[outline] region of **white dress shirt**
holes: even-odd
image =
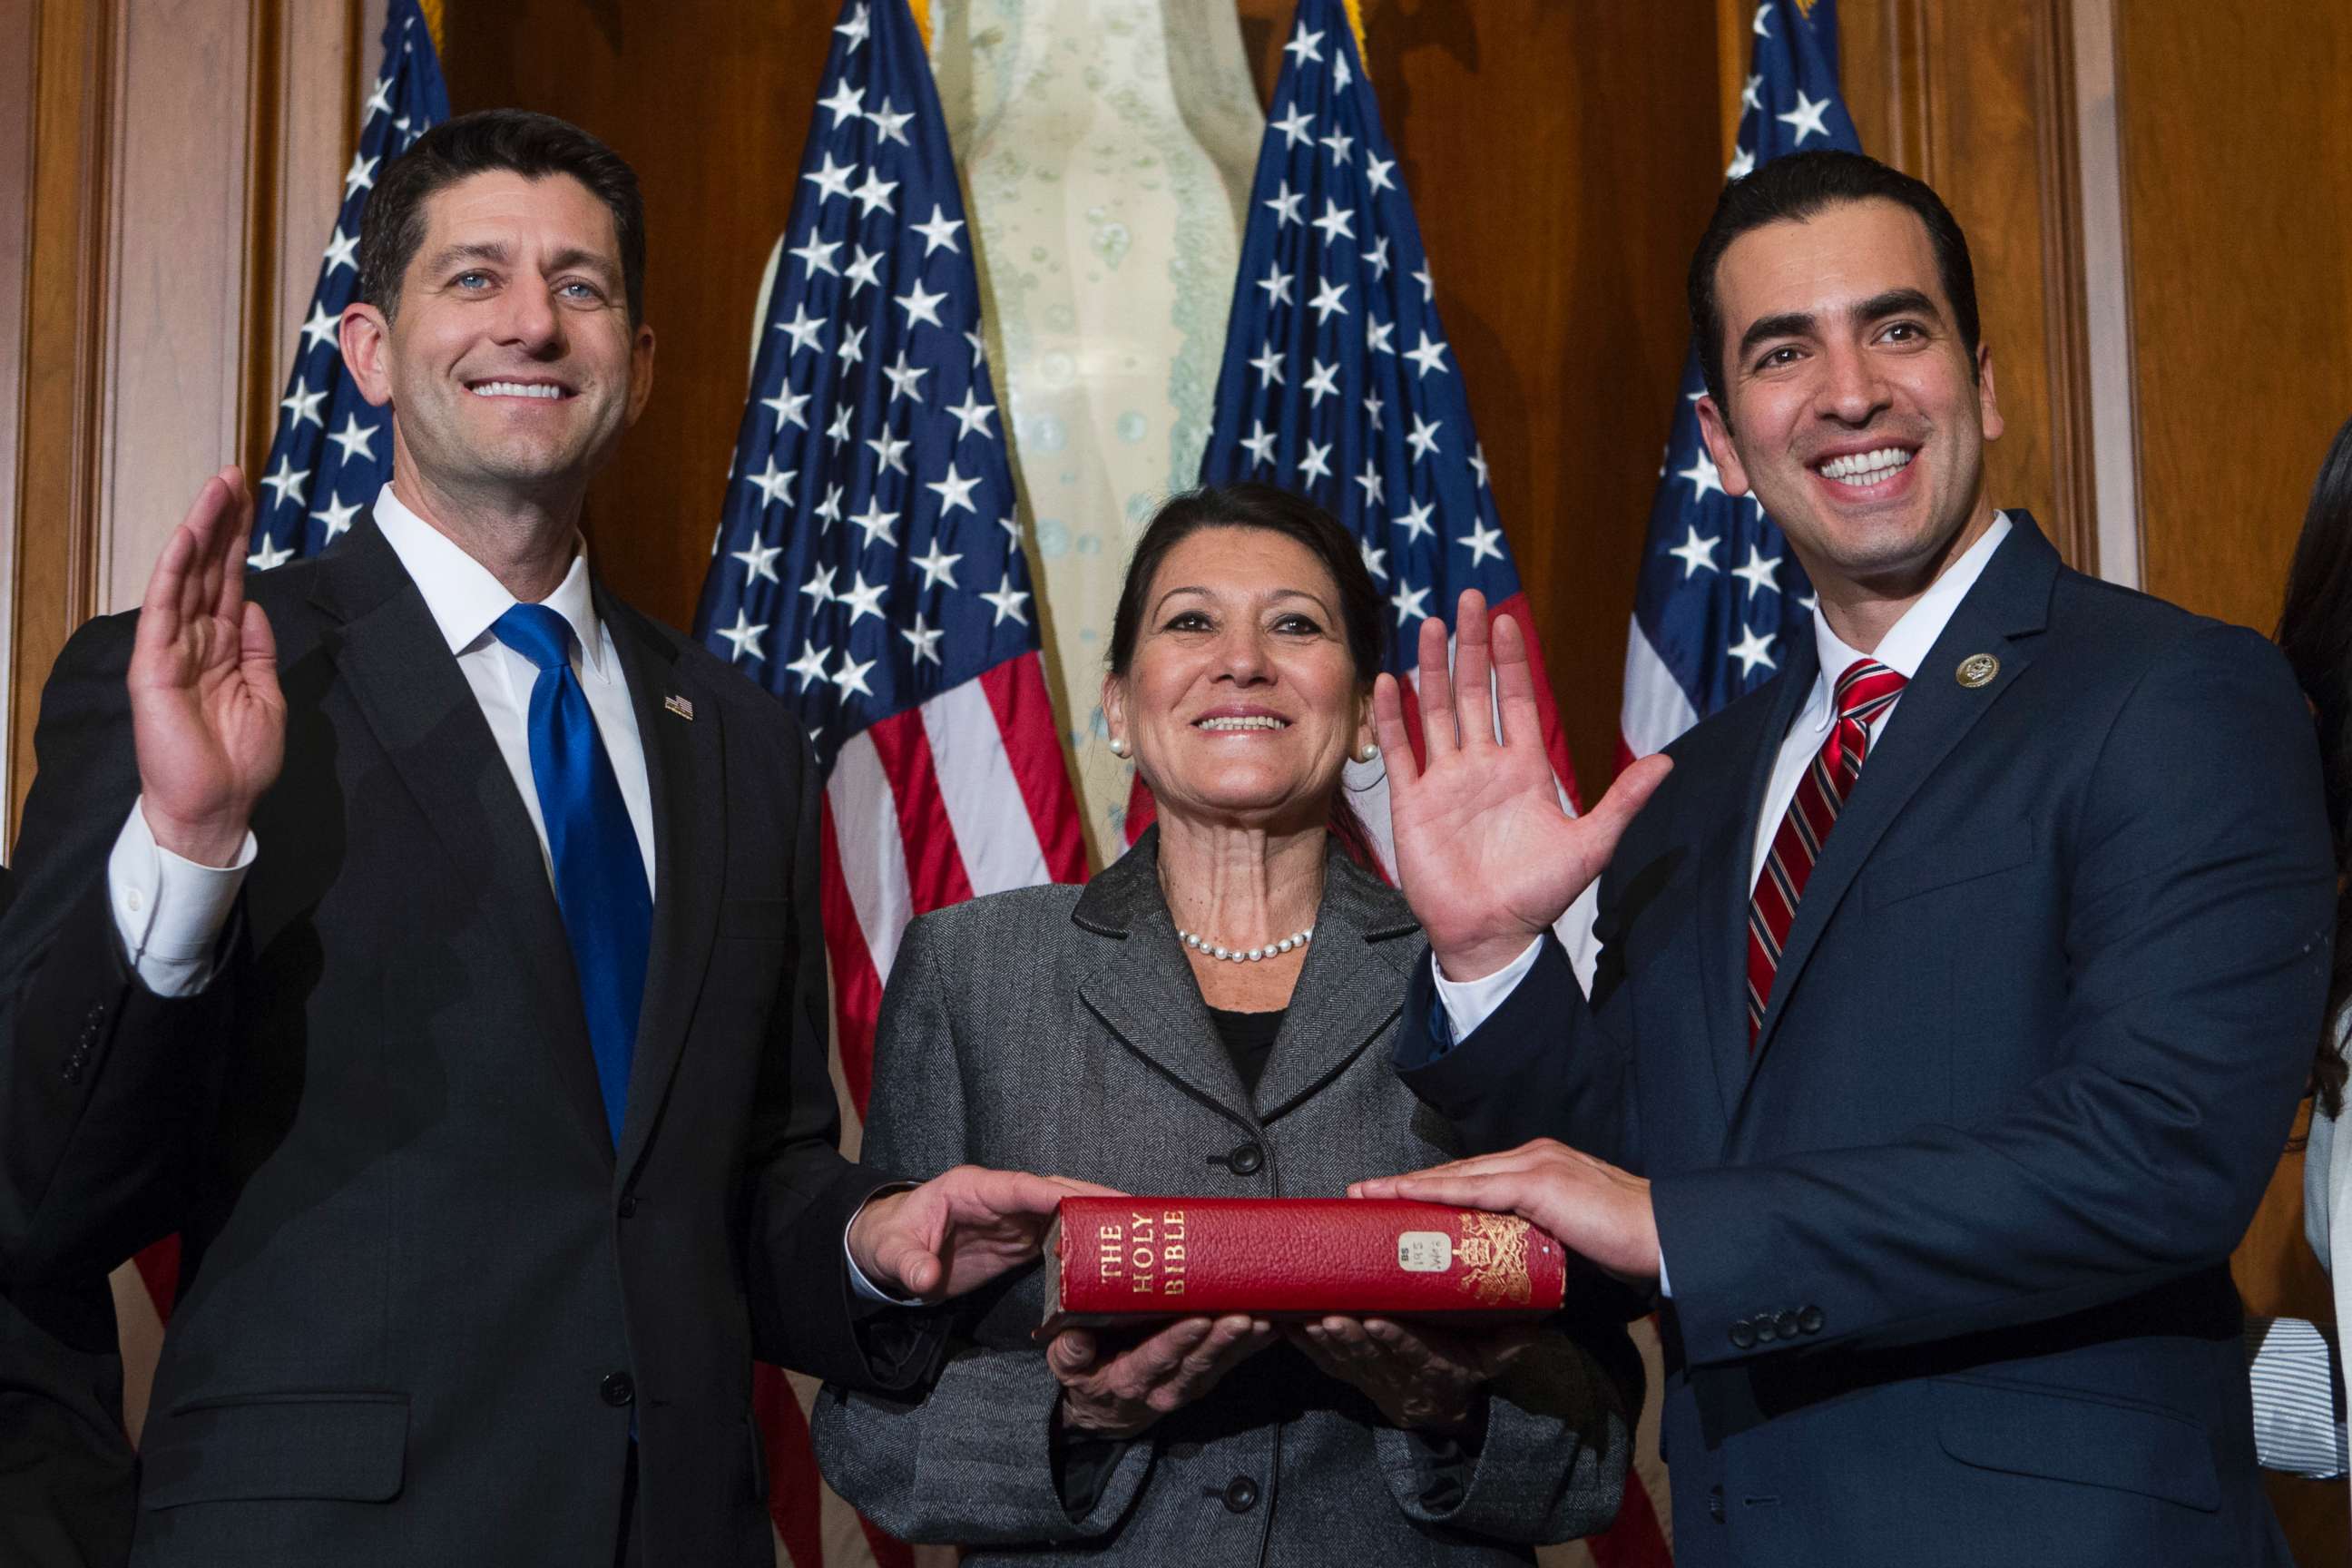
[[[1871,654],[1865,656],[1844,644],[1830,627],[1817,603],[1811,617],[1819,668],[1804,705],[1783,739],[1765,795],[1754,837],[1748,886],[1760,874],[1774,836],[1804,773],[1825,741],[1832,720],[1834,682],[1855,660],[1870,657],[1910,680],[2012,526],[2005,514],[1998,513],[1985,533],[1947,568],[1894,625]],[[1496,1010],[1533,966],[1540,946],[1540,937],[1509,964],[1491,975],[1469,982],[1451,981],[1433,963],[1433,979],[1454,1040],[1464,1039]],[[1901,702],[1899,696],[1871,723],[1871,739],[1874,745]],[[1672,1295],[1664,1285],[1662,1261],[1662,1293]]]

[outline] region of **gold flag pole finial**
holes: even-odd
[[[1344,0],[1345,12],[1357,45],[1359,56],[1365,60],[1365,68],[1369,71],[1369,61],[1365,26],[1362,16],[1361,0]]]
[[[418,0],[419,7],[427,26],[436,58],[440,57],[445,51],[444,0]]]
[[[931,32],[929,0],[907,0],[910,13],[928,52],[931,43]]]

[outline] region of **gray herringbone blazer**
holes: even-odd
[[[1330,1196],[1360,1176],[1419,1167],[1456,1154],[1456,1135],[1402,1089],[1387,1060],[1409,970],[1426,947],[1402,900],[1335,850],[1304,971],[1255,1099],[1244,1093],[1182,955],[1156,879],[1156,832],[1083,889],[1061,885],[1003,893],[925,916],[908,927],[882,1011],[866,1154],[886,1168],[922,1177],[963,1162],[1066,1173],[1139,1194]],[[1034,1269],[982,1298],[929,1400],[911,1405],[827,1387],[814,1419],[817,1457],[833,1487],[899,1537],[970,1544],[969,1565],[1024,1562],[1038,1554],[1128,1563],[1395,1564],[1527,1563],[1534,1543],[1606,1528],[1620,1500],[1641,1373],[1617,1326],[1552,1334],[1496,1386],[1477,1457],[1448,1463],[1420,1437],[1383,1426],[1370,1403],[1283,1345],[1246,1362],[1206,1399],[1165,1419],[1127,1449],[1091,1514],[1069,1519],[1051,1475],[1047,1431],[1059,1390],[1030,1333],[1043,1315],[1043,1280]]]

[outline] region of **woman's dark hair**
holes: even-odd
[[[2325,771],[2326,797],[2339,871],[2337,916],[2326,1011],[2311,1078],[2322,1110],[2331,1117],[2342,1112],[2348,1066],[2335,1037],[2342,1012],[2352,998],[2352,886],[2345,878],[2352,868],[2352,420],[2337,432],[2319,471],[2293,557],[2277,637],[2313,709]]]
[[[1202,488],[1172,496],[1160,507],[1143,531],[1130,559],[1116,610],[1107,663],[1113,676],[1127,676],[1147,609],[1146,600],[1161,563],[1180,543],[1202,530],[1226,528],[1256,530],[1280,535],[1302,545],[1327,569],[1338,589],[1342,629],[1360,686],[1369,686],[1381,667],[1381,602],[1356,541],[1334,517],[1311,500],[1268,484],[1246,482]],[[1334,795],[1329,828],[1351,856],[1366,866],[1375,864],[1369,833],[1341,792]]]
[[[646,258],[645,216],[636,178],[629,164],[594,136],[556,117],[516,109],[493,109],[459,115],[430,129],[378,175],[362,215],[357,265],[359,298],[377,307],[389,321],[396,315],[403,276],[424,239],[426,228],[425,203],[433,195],[477,174],[504,170],[534,181],[560,174],[572,177],[606,205],[614,221],[630,327],[642,321]]]

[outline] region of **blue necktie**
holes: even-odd
[[[556,896],[572,950],[610,1132],[618,1147],[649,952],[652,900],[639,844],[584,693],[571,666],[572,628],[561,615],[542,605],[516,604],[491,626],[494,637],[538,667],[528,714],[529,750],[552,866]]]

